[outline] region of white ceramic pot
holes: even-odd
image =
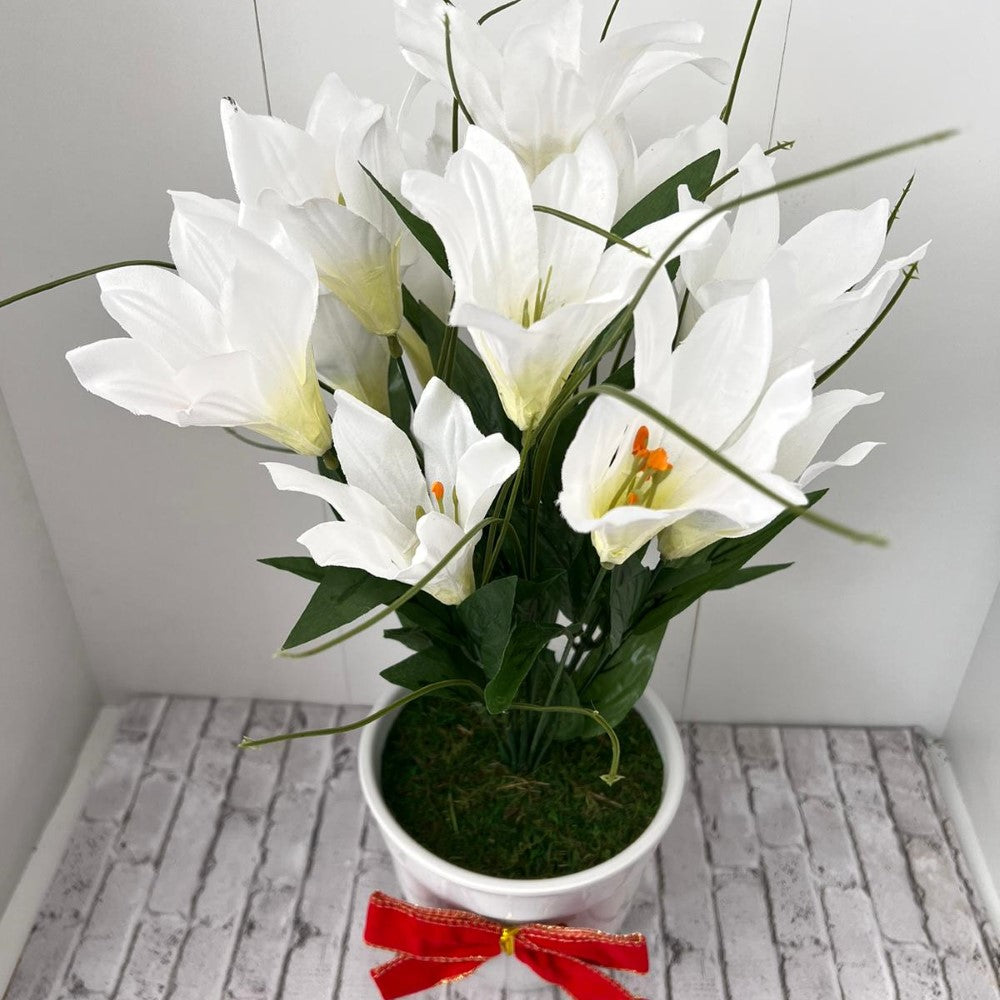
[[[660,699],[648,690],[636,704],[660,751],[665,766],[662,802],[649,826],[629,847],[609,860],[579,873],[544,879],[506,880],[465,870],[438,857],[417,842],[395,820],[385,802],[380,789],[381,754],[396,714],[391,713],[364,729],[360,742],[359,775],[363,795],[390,853],[402,893],[407,900],[418,905],[464,909],[508,925],[539,922],[594,928],[609,932],[618,931],[626,917],[645,868],[676,813],[685,781],[684,750],[676,725]],[[501,957],[485,965],[475,976],[482,984],[521,990],[546,986],[518,961]],[[408,693],[396,687],[379,702],[379,709]]]

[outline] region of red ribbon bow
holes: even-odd
[[[370,899],[364,935],[366,944],[398,952],[397,958],[372,970],[372,976],[385,1000],[392,1000],[468,976],[482,964],[503,953],[514,955],[543,979],[564,989],[574,1000],[640,1000],[594,966],[643,973],[648,972],[648,957],[645,939],[642,934],[614,935],[592,930],[537,924],[509,927],[464,911],[417,907],[376,891]]]

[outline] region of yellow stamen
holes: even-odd
[[[634,492],[629,492],[629,493],[626,499],[626,505],[633,505],[637,503],[638,499],[638,495]]]

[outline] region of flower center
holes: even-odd
[[[629,469],[608,507],[609,510],[619,506],[630,506],[637,505],[649,507],[659,486],[673,468],[666,450],[662,448],[649,449],[649,428],[645,425],[641,425],[635,435],[632,448],[633,459]]]
[[[440,513],[445,514],[445,485],[440,481],[435,481],[430,484],[429,490],[429,494],[436,504]],[[454,520],[458,523],[459,517],[459,513],[457,492],[453,487],[451,496]],[[419,521],[428,512],[421,506],[417,506],[415,513],[415,520]]]

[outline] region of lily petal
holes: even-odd
[[[467,404],[440,379],[435,377],[430,380],[422,393],[412,420],[412,430],[423,451],[425,477],[430,482],[438,481],[453,486],[461,457],[483,438],[475,424]]]
[[[134,340],[147,346],[175,370],[185,367],[208,353],[223,353],[230,346],[221,326],[217,311],[199,291],[176,274],[162,268],[149,266],[133,266],[104,272],[98,276],[102,305]]]
[[[333,162],[319,142],[302,130],[270,116],[247,114],[232,101],[222,100],[221,115],[226,145],[236,191],[241,202],[255,207],[264,191],[273,190],[288,204],[300,204],[306,200],[319,197],[336,198],[340,192]]]
[[[433,510],[418,520],[416,527],[419,544],[410,567],[399,575],[398,579],[411,584],[416,583],[440,561],[462,537],[463,531],[451,518]],[[472,559],[474,548],[479,539],[478,535],[464,546],[450,561],[424,588],[429,593],[445,605],[458,605],[475,590]]]
[[[333,419],[333,435],[338,457],[348,482],[363,490],[381,503],[403,524],[413,524],[416,508],[429,506],[427,487],[409,439],[390,419],[343,391],[335,393],[336,406]]]
[[[518,451],[499,434],[493,434],[469,446],[463,454],[459,462],[456,480],[456,494],[458,505],[458,520],[464,531],[485,517],[502,484],[517,470],[520,460]]]
[[[284,206],[268,194],[261,201],[280,217],[294,238],[309,251],[315,262],[320,282],[343,301],[371,333],[389,336],[396,332],[402,320],[402,305],[398,243],[392,244],[369,222],[340,204],[325,198],[307,200],[299,206]]]
[[[792,481],[802,481],[803,473],[832,431],[848,413],[856,407],[875,403],[883,399],[883,392],[869,395],[853,390],[842,389],[829,391],[816,396],[809,416],[794,427],[782,440],[774,468],[777,473]]]
[[[612,224],[617,198],[617,168],[605,141],[597,129],[587,133],[574,152],[561,155],[548,165],[532,185],[531,197],[536,204],[553,207],[587,221],[607,231]],[[553,216],[542,214],[537,218],[538,238],[539,277],[547,288],[547,300],[557,304],[585,298],[606,247],[606,241],[602,236]]]
[[[875,448],[879,446],[882,442],[863,442],[852,447],[835,460],[816,463],[805,470],[799,480],[800,486],[805,487],[818,476],[834,467],[848,467],[857,465]]]
[[[813,220],[783,244],[777,254],[795,260],[795,272],[798,277],[798,294],[807,299],[830,301],[864,278],[874,267],[884,247],[889,206],[884,198],[863,210],[843,210],[826,213]]]
[[[387,338],[374,335],[365,329],[346,305],[332,294],[319,297],[313,332],[313,349],[319,379],[330,388],[344,390],[380,412],[389,414],[388,382],[388,370],[390,355]]]
[[[67,353],[67,359],[81,385],[88,391],[137,415],[150,415],[179,426],[180,415],[188,405],[188,399],[174,383],[174,369],[156,352],[144,344],[129,338],[113,338],[77,348]]]

